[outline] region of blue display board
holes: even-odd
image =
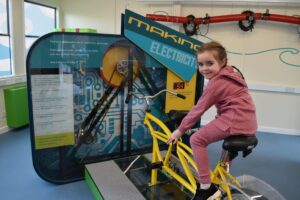
[[[79,141],[80,130],[82,123],[92,111],[110,86],[110,68],[114,68],[128,58],[133,60],[136,67],[146,69],[153,79],[157,88],[165,88],[166,68],[145,53],[121,35],[111,35],[80,33],[49,33],[38,39],[30,49],[27,58],[27,73],[30,114],[31,137],[33,153],[33,163],[38,174],[48,181],[56,183],[65,183],[83,178],[82,170],[83,164],[111,159],[151,150],[152,138],[143,123],[146,103],[142,100],[132,99],[132,116],[130,149],[127,149],[127,105],[123,103],[127,92],[127,87],[120,89],[103,118],[99,120],[91,132],[91,140]],[[139,73],[134,81],[134,91],[141,93],[148,94],[149,90],[140,78],[143,75]],[[117,90],[118,86],[109,91],[111,96]],[[98,110],[98,115],[104,108],[104,104]],[[159,101],[156,106],[161,109]],[[158,115],[163,114],[158,111]]]
[[[166,67],[184,80],[189,81],[196,72],[197,68],[195,57],[197,47],[201,46],[203,43],[191,37],[189,37],[164,25],[158,23],[142,16],[129,10],[125,11],[124,31],[124,35],[142,49]]]

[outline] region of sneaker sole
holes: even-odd
[[[206,200],[214,200],[222,195],[221,194],[220,190],[219,189],[218,191],[217,191],[211,196]]]

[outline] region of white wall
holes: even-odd
[[[107,1],[109,0],[90,0],[86,1],[78,0],[65,0],[61,2],[61,13],[62,27],[75,28],[91,28],[96,29],[100,33],[116,33],[115,27],[116,13],[116,0]]]
[[[282,56],[289,62],[298,66],[287,65],[279,59],[279,54],[283,51],[276,51],[275,48],[294,48],[300,52],[300,42],[299,35],[296,30],[297,25],[286,24],[278,22],[272,22],[258,21],[255,26],[253,32],[244,32],[239,29],[236,22],[223,23],[210,25],[208,34],[204,37],[200,36],[194,38],[204,41],[208,41],[212,39],[220,41],[228,49],[230,63],[239,67],[244,74],[251,90],[252,95],[256,104],[260,130],[286,134],[300,134],[300,123],[298,123],[300,116],[300,59],[299,52],[295,54],[286,53]],[[226,2],[187,3],[184,1],[174,3],[163,1],[159,3],[152,3],[155,1],[111,0],[89,0],[85,1],[63,0],[61,4],[63,27],[82,27],[95,28],[101,33],[120,33],[121,19],[121,15],[126,8],[143,15],[156,13],[160,14],[164,12],[169,15],[180,16],[186,16],[193,13],[196,17],[204,17],[207,12],[211,16],[231,14],[237,14],[249,9],[255,12],[259,12],[264,13],[267,9],[274,14],[292,15],[300,13],[300,4],[294,3],[261,3],[257,2],[251,3],[247,2],[237,3]],[[216,110],[212,109],[204,115],[202,120],[204,124],[213,118]],[[172,28],[182,31],[181,25],[173,23],[164,23]],[[250,56],[245,53],[259,52],[269,50],[265,53],[260,53]],[[204,33],[207,27],[202,27]],[[234,54],[239,52],[241,55]]]

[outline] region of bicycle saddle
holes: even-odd
[[[258,141],[256,137],[254,136],[250,136],[238,135],[236,136],[231,136],[225,139],[224,140],[223,145],[222,145],[224,150],[226,150],[237,156],[238,152],[241,151],[243,152],[243,157],[245,157],[251,153],[253,148],[257,145]]]

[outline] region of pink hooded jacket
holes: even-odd
[[[256,110],[252,99],[248,91],[248,88],[246,83],[239,72],[235,72],[231,66],[223,67],[218,74],[209,81],[202,95],[195,106],[193,108],[185,117],[182,121],[178,129],[183,133],[195,125],[200,119],[203,114],[207,110],[213,105],[215,105],[217,109],[217,114],[215,119],[211,122],[217,127],[224,131],[228,131],[232,135],[239,135],[243,134],[248,135],[255,135],[257,128]]]

